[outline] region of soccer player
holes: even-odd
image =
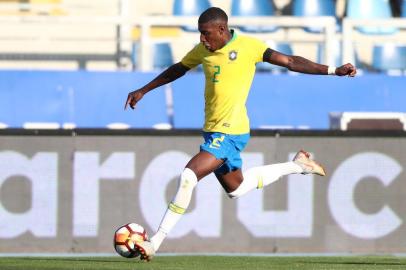
[[[150,260],[168,234],[185,212],[191,200],[193,190],[199,181],[210,173],[214,172],[218,180],[228,194],[230,198],[237,198],[254,189],[260,189],[278,180],[283,176],[295,173],[325,175],[323,167],[311,159],[309,154],[302,150],[298,152],[292,161],[251,168],[243,173],[241,169],[242,165],[240,154],[248,142],[250,135],[249,121],[247,115],[245,104],[255,72],[255,64],[262,61],[285,67],[292,71],[310,74],[348,76],[354,77],[357,69],[350,63],[338,67],[334,67],[318,64],[299,56],[285,55],[270,48],[263,42],[255,38],[237,34],[228,28],[228,17],[224,11],[216,7],[211,7],[202,13],[198,20],[198,28],[200,32],[200,43],[193,48],[180,62],[171,66],[146,85],[139,89],[129,93],[125,105],[125,109],[129,106],[133,109],[146,93],[158,87],[173,81],[181,77],[192,68],[202,63],[205,76],[205,121],[203,131],[204,142],[200,145],[200,151],[187,164],[180,177],[177,193],[170,203],[157,231],[150,240],[137,245],[142,260]]]

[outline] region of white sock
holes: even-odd
[[[303,169],[298,165],[291,161],[290,162],[280,163],[268,165],[264,166],[256,167],[249,169],[243,173],[244,180],[237,189],[232,192],[228,194],[230,198],[237,198],[241,196],[254,189],[260,189],[278,180],[283,176],[295,173],[302,173]]]
[[[191,200],[193,190],[196,185],[198,181],[196,176],[194,172],[188,168],[185,168],[181,175],[179,183],[177,192],[173,200],[169,205],[167,210],[164,215],[157,232],[150,240],[156,252],[165,238],[170,231],[180,219],[186,210]]]

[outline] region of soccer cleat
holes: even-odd
[[[326,174],[324,168],[319,164],[310,158],[310,153],[307,152],[303,150],[300,150],[295,156],[293,159],[293,162],[300,166],[303,170],[302,174],[316,174],[321,176],[325,176]]]
[[[140,255],[140,259],[143,260],[150,261],[153,257],[155,255],[155,251],[153,246],[151,242],[149,241],[144,241],[136,244],[136,248]]]

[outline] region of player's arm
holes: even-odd
[[[356,73],[356,68],[352,64],[348,63],[339,67],[331,67],[313,62],[307,59],[299,56],[286,55],[271,49],[267,48],[263,55],[263,61],[266,62],[284,67],[285,67],[292,71],[309,74],[328,75],[328,74],[333,75],[343,76],[347,75],[353,77]]]
[[[141,88],[136,90],[129,93],[125,105],[125,110],[128,105],[133,109],[138,101],[141,100],[144,95],[150,91],[161,86],[171,82],[183,76],[190,68],[187,67],[180,62],[173,65],[168,68],[147,84]]]

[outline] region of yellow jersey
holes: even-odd
[[[256,68],[255,63],[263,61],[263,54],[268,47],[263,41],[255,38],[236,34],[232,29],[232,36],[231,40],[222,48],[213,52],[206,49],[202,43],[195,46],[180,62],[187,67],[193,68],[202,63],[205,76],[205,122],[203,130],[209,132],[221,132],[227,134],[242,134],[249,133],[250,129],[246,106],[246,102],[248,95],[255,73]]]

